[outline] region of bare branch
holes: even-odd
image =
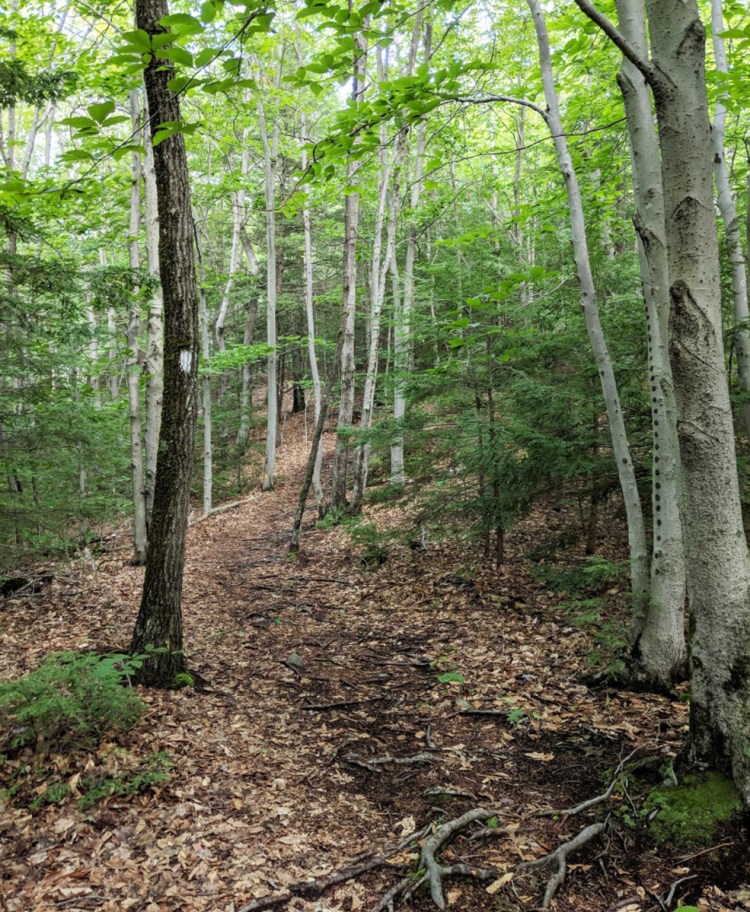
[[[610,20],[587,0],[573,0],[589,19],[596,24],[624,55],[642,74],[650,86],[654,87],[658,80],[658,75],[656,70],[648,60],[644,59],[623,35],[619,31]]]

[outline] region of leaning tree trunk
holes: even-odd
[[[170,686],[186,667],[183,645],[181,597],[195,427],[198,350],[197,290],[195,275],[192,215],[187,161],[183,134],[178,131],[153,149],[159,212],[159,257],[165,321],[164,356],[164,402],[159,442],[154,505],[142,598],[130,651],[141,655],[154,646],[158,651],[146,661],[138,675],[139,682],[153,686]],[[144,72],[152,137],[161,122],[181,122],[179,98],[167,87],[174,71],[167,61],[151,58]],[[166,32],[159,23],[168,13],[167,0],[136,0],[136,25],[150,36]]]
[[[676,422],[676,406],[668,352],[669,282],[660,153],[653,117],[650,91],[642,73],[624,57],[618,79],[624,100],[631,150],[640,271],[648,325],[649,372],[653,434],[652,506],[653,517],[650,598],[643,611],[636,614],[634,626],[634,677],[647,685],[667,690],[684,670],[686,656],[684,611],[686,592],[686,574],[680,509],[681,469]],[[644,57],[648,54],[643,0],[617,0],[621,32]]]
[[[743,406],[743,418],[746,435],[750,438],[750,313],[748,305],[748,289],[745,256],[743,250],[740,223],[734,198],[731,190],[725,150],[725,132],[727,109],[719,98],[716,105],[711,133],[714,167],[719,208],[724,225],[731,266],[735,328],[734,342],[740,386],[746,400]],[[727,74],[728,66],[724,39],[721,34],[724,29],[722,0],[712,0],[712,38],[716,71]]]
[[[600,321],[597,296],[591,269],[580,190],[562,123],[551,63],[551,54],[545,18],[539,0],[526,0],[532,14],[537,35],[542,76],[547,106],[546,119],[553,137],[559,167],[565,181],[571,222],[574,255],[581,288],[581,304],[588,335],[601,383],[610,430],[611,439],[627,516],[632,590],[637,609],[647,603],[649,588],[649,558],[643,513],[614,371]]]
[[[137,284],[133,291],[126,335],[128,353],[126,367],[131,453],[131,474],[132,486],[134,549],[131,563],[138,566],[145,564],[147,543],[146,515],[144,491],[144,468],[139,374],[140,374],[139,342],[141,289]],[[140,255],[139,244],[142,170],[140,153],[136,151],[132,153],[131,200],[129,234],[129,264],[134,276],[140,267]],[[131,122],[134,135],[138,135],[141,129],[140,103],[138,89],[130,91]]]

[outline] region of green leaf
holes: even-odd
[[[61,155],[61,160],[66,162],[87,161],[93,161],[93,156],[89,151],[76,149],[67,151]]]
[[[88,106],[87,110],[91,118],[99,124],[103,123],[110,114],[114,111],[115,107],[114,102],[110,100],[104,102]]]
[[[453,671],[442,673],[438,678],[439,683],[448,683],[455,682],[460,684],[465,683],[465,677],[461,673]]]
[[[213,3],[209,1],[202,4],[200,18],[203,23],[210,23],[215,19],[217,11]]]
[[[221,50],[220,48],[205,48],[198,53],[194,60],[195,65],[199,67],[205,66],[212,62],[212,60],[220,54]]]
[[[79,116],[72,117],[64,118],[58,122],[62,125],[71,126],[79,130],[97,130],[97,122],[90,118]]]
[[[184,35],[197,34],[203,32],[203,26],[197,18],[191,15],[182,13],[178,13],[169,15],[160,20],[159,24],[170,29],[175,34]]]
[[[136,48],[141,52],[149,52],[151,48],[150,36],[144,30],[138,29],[136,30],[123,33],[123,37],[128,44]]]
[[[160,59],[166,59],[188,67],[193,66],[193,58],[191,54],[182,48],[174,46],[170,48],[162,50],[156,52],[155,56]]]

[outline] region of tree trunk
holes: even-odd
[[[314,312],[313,281],[312,236],[309,197],[309,189],[306,188],[302,215],[304,238],[305,302],[308,342],[308,353],[313,386],[314,408],[314,425],[316,428],[321,410],[322,391],[316,353]],[[320,438],[315,450],[311,480],[319,512],[322,511],[324,497],[321,479],[322,458],[323,454],[322,442]],[[305,145],[308,141],[306,116],[303,112],[301,121],[302,161],[302,171],[305,172],[307,167],[307,152]]]
[[[632,591],[637,610],[647,603],[649,590],[649,564],[644,519],[612,362],[600,323],[597,295],[591,269],[580,190],[562,124],[552,69],[550,48],[545,18],[539,0],[526,0],[533,17],[538,40],[540,61],[547,106],[547,122],[552,134],[560,170],[565,181],[571,222],[574,255],[581,288],[581,304],[589,340],[600,377],[615,458],[627,516]]]
[[[692,615],[690,647],[691,683],[691,719],[689,756],[695,763],[730,769],[735,781],[750,805],[750,566],[742,521],[732,416],[723,349],[718,240],[712,188],[712,155],[705,78],[705,33],[695,0],[647,0],[653,62],[653,88],[659,125],[671,288],[670,353],[678,407],[678,430],[685,482],[684,530],[688,565],[688,588]]]
[[[681,489],[681,469],[676,421],[676,406],[668,352],[669,282],[660,155],[648,86],[643,75],[624,57],[618,79],[624,100],[631,149],[640,271],[648,324],[649,372],[653,434],[652,509],[653,517],[650,598],[643,612],[637,612],[634,621],[634,677],[646,684],[667,690],[684,670],[686,656],[684,611],[686,590],[686,573],[680,507]],[[617,0],[621,32],[643,56],[647,54],[644,0]]]
[[[146,558],[147,538],[144,490],[144,475],[142,429],[141,421],[139,340],[141,295],[139,287],[134,287],[133,292],[126,335],[128,353],[126,367],[131,453],[131,472],[133,507],[134,550],[131,563],[138,566],[143,565]],[[134,272],[140,268],[139,235],[140,231],[142,170],[140,152],[133,152],[132,159],[129,241],[129,266]],[[141,121],[139,91],[135,89],[130,92],[131,123],[134,136],[141,132]]]
[[[347,484],[349,449],[348,438],[340,429],[347,429],[352,425],[354,408],[355,386],[355,363],[354,356],[357,271],[356,254],[358,234],[360,194],[355,191],[346,193],[345,201],[343,271],[343,297],[346,320],[340,358],[341,384],[337,437],[334,458],[332,485],[332,507],[343,510],[347,504]],[[352,81],[351,98],[356,105],[364,88],[366,75],[366,40],[361,33],[355,37],[355,49]],[[357,185],[360,162],[350,158],[347,164],[347,186],[351,188]]]
[[[206,373],[201,379],[203,422],[203,515],[207,516],[213,508],[213,494],[212,395],[210,374]],[[198,268],[199,322],[201,341],[201,365],[205,368],[210,358],[210,333],[206,291],[205,286],[205,270],[203,258],[202,229],[196,210],[192,209],[196,255]]]
[[[171,686],[187,665],[183,650],[181,598],[196,414],[198,350],[197,290],[196,286],[191,205],[186,152],[183,134],[178,131],[153,149],[158,201],[160,273],[164,299],[165,336],[164,341],[164,407],[159,441],[156,485],[142,598],[130,651],[140,655],[155,646],[159,651],[145,662],[137,677],[141,683],[153,686]],[[153,136],[161,122],[181,122],[179,99],[167,86],[174,72],[168,62],[151,57],[144,73]],[[150,36],[166,31],[159,23],[168,13],[167,0],[136,0],[136,25]]]
[[[146,458],[146,478],[144,490],[147,529],[150,529],[153,507],[159,435],[160,431],[164,383],[164,305],[160,275],[159,254],[159,216],[153,148],[151,144],[151,131],[147,116],[143,131],[145,149],[144,168],[146,247],[148,271],[153,285],[151,292],[147,321],[146,360],[146,430],[145,438]],[[146,99],[146,109],[148,112],[148,99]]]
[[[417,126],[417,138],[414,159],[414,170],[411,181],[410,206],[408,216],[406,250],[403,278],[403,292],[399,309],[394,312],[394,339],[399,340],[395,349],[397,356],[395,363],[397,378],[394,387],[394,416],[397,422],[396,438],[391,447],[391,484],[404,484],[404,445],[402,425],[406,412],[406,374],[412,368],[413,352],[411,320],[414,303],[414,272],[416,259],[417,221],[417,210],[421,194],[423,175],[423,162],[426,139],[426,124],[423,118]],[[429,19],[425,22],[423,39],[424,61],[428,62],[431,51],[431,24]],[[416,53],[422,28],[422,20],[420,12],[416,17],[412,40],[412,60],[416,59]]]
[[[725,131],[727,111],[721,100],[717,100],[711,134],[715,177],[719,208],[724,225],[731,267],[735,326],[734,341],[740,386],[745,398],[743,406],[743,417],[746,436],[750,439],[750,312],[748,306],[748,291],[746,267],[746,260],[743,250],[740,223],[735,202],[731,189],[725,151]],[[728,66],[724,39],[721,34],[724,29],[722,0],[711,0],[712,18],[712,39],[716,71],[728,74]]]
[[[264,475],[262,482],[262,490],[271,490],[274,486],[278,420],[277,370],[278,362],[277,343],[276,300],[277,295],[276,256],[275,199],[276,163],[278,128],[274,126],[272,139],[269,140],[264,104],[258,100],[258,118],[259,130],[263,148],[267,255],[266,286],[266,318],[267,342],[272,349],[267,358],[267,410],[266,455]]]

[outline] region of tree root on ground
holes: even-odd
[[[488,820],[496,815],[496,811],[480,808],[476,808],[440,826],[427,838],[421,850],[416,874],[411,874],[400,881],[386,893],[370,912],[380,912],[393,910],[395,900],[400,897],[406,898],[425,882],[429,884],[431,897],[439,909],[446,909],[442,881],[444,877],[455,875],[472,876],[484,880],[499,876],[499,872],[493,868],[481,868],[465,864],[458,864],[447,866],[441,865],[435,856],[455,833],[474,822]]]
[[[351,860],[347,868],[322,877],[296,882],[276,893],[259,898],[240,908],[238,912],[256,912],[288,904],[291,899],[297,896],[311,898],[319,896],[331,887],[348,881],[377,868],[390,864],[392,859],[405,849],[409,844],[423,838],[430,829],[429,825],[420,830],[411,834],[376,857],[369,852]]]
[[[606,829],[606,822],[601,822],[588,826],[572,839],[558,847],[555,851],[541,858],[522,863],[517,870],[525,870],[544,867],[555,864],[557,868],[549,878],[541,908],[545,910],[549,909],[555,894],[564,881],[567,871],[567,862],[568,856],[601,834]]]

